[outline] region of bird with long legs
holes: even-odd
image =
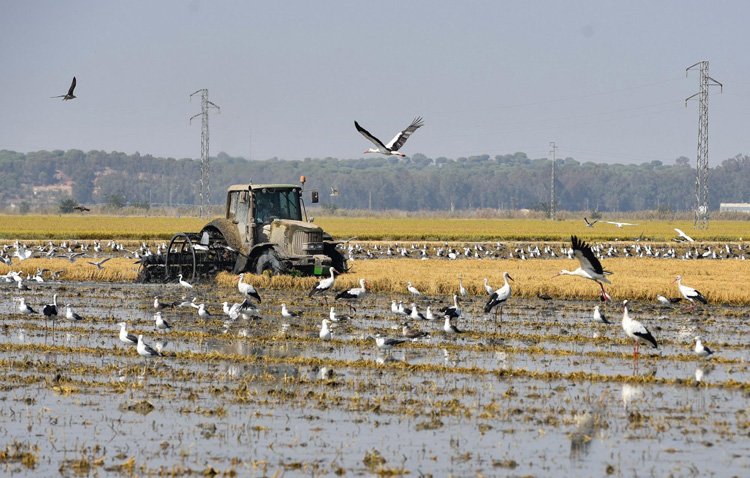
[[[692,304],[692,308],[694,309],[696,305],[696,301],[701,303],[705,305],[708,304],[707,299],[697,290],[691,287],[682,284],[682,276],[678,275],[673,281],[673,283],[677,283],[680,292],[682,296]]]
[[[42,312],[44,314],[45,318],[52,321],[53,333],[53,339],[54,336],[55,321],[57,317],[58,313],[58,309],[56,301],[57,294],[53,294],[53,301],[51,304],[47,304],[43,307]]]
[[[655,338],[645,326],[638,321],[630,317],[628,310],[628,302],[626,299],[623,303],[624,308],[622,322],[622,327],[628,337],[634,340],[634,358],[636,361],[638,357],[639,347],[639,343],[649,344],[654,348],[658,348],[657,342]]]
[[[366,280],[363,278],[359,278],[359,287],[350,288],[350,289],[340,292],[336,295],[334,300],[345,300],[352,311],[356,313],[356,309],[351,303],[351,301],[358,301],[361,297],[365,296],[367,292],[366,285]]]
[[[607,301],[612,299],[606,292],[604,288],[604,283],[610,284],[611,283],[606,276],[612,273],[605,270],[589,245],[585,242],[575,236],[571,236],[572,247],[574,256],[579,262],[580,266],[575,271],[562,270],[554,276],[569,275],[581,277],[585,279],[591,280],[599,284],[601,291],[600,297],[602,301]]]
[[[497,321],[497,317],[498,309],[502,309],[503,305],[511,296],[511,287],[508,280],[514,281],[507,271],[503,273],[504,285],[495,291],[489,298],[484,307],[484,313],[486,314],[491,312],[494,307],[495,310],[495,324]]]
[[[335,268],[331,267],[329,271],[331,276],[319,280],[317,284],[308,292],[308,297],[312,297],[317,294],[323,294],[332,288],[335,283],[335,276],[338,272]]]
[[[387,144],[381,143],[383,142],[363,128],[355,121],[355,128],[366,138],[375,145],[375,148],[369,148],[362,154],[375,153],[404,157],[407,156],[398,150],[403,146],[410,135],[423,125],[422,117],[416,117],[410,125],[400,132]]]

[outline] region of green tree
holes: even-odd
[[[75,208],[80,204],[72,198],[68,197],[61,200],[59,204],[59,212],[66,214],[74,212]]]

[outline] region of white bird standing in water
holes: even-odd
[[[198,307],[198,315],[203,319],[208,319],[212,317],[212,314],[209,313],[204,303],[200,303]]]
[[[36,314],[37,312],[31,307],[27,305],[24,298],[22,297],[18,298],[19,302],[18,311],[22,314]]]
[[[694,353],[698,356],[702,358],[706,358],[711,356],[715,353],[711,349],[704,345],[703,344],[700,337],[696,336],[693,341],[694,347]]]
[[[334,286],[335,280],[335,274],[339,272],[335,268],[330,268],[330,277],[321,279],[310,291],[308,294],[308,297],[312,297],[313,295],[326,292]]]
[[[446,316],[443,328],[444,332],[450,334],[463,333],[463,331],[458,329],[451,321],[451,318]]]
[[[157,329],[162,330],[167,330],[165,331],[171,330],[171,326],[162,316],[162,315],[161,311],[155,313],[153,317],[155,321],[155,325]]]
[[[184,275],[180,274],[178,276],[178,283],[183,287],[189,289],[193,289],[193,286],[189,283],[188,282],[183,280],[183,276]]]
[[[637,358],[638,354],[638,347],[640,342],[651,344],[654,348],[658,348],[657,341],[646,327],[636,320],[630,318],[627,305],[629,301],[625,300],[623,303],[624,309],[622,321],[622,326],[627,336],[634,340],[634,358]]]
[[[129,345],[136,345],[138,342],[138,338],[134,335],[127,332],[126,327],[127,326],[126,322],[120,322],[118,325],[120,326],[119,339],[122,342]]]
[[[501,309],[503,305],[511,296],[511,287],[508,280],[514,281],[507,271],[503,273],[504,285],[492,294],[484,307],[484,313],[489,313],[495,307],[495,320],[497,317],[498,305]]]
[[[323,319],[321,325],[321,329],[319,333],[319,336],[321,340],[328,341],[332,339],[332,332],[329,326],[330,324],[329,320],[327,319]]]
[[[76,321],[83,320],[83,317],[76,313],[71,309],[70,304],[66,304],[66,319],[69,320]]]
[[[257,291],[252,284],[244,282],[244,273],[241,273],[238,278],[238,288],[239,292],[246,296],[254,298],[260,303],[261,299]]]
[[[297,312],[293,312],[289,311],[285,303],[281,303],[281,313],[282,317],[287,319],[300,317],[302,314]]]
[[[140,356],[146,357],[161,356],[161,354],[143,341],[143,336],[139,335],[137,339],[137,351]]]
[[[599,322],[605,324],[612,324],[600,310],[600,308],[597,304],[594,309],[593,316],[594,321]]]

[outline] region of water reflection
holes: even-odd
[[[570,459],[580,460],[588,454],[590,446],[597,428],[598,418],[592,412],[586,411],[574,416],[575,424],[575,428],[570,437],[571,444],[570,447]]]
[[[632,403],[641,399],[643,395],[643,390],[641,386],[626,383],[622,385],[621,396],[624,408],[627,411],[629,407]]]

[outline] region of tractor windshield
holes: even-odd
[[[254,190],[255,212],[256,223],[261,223],[266,224],[271,222],[275,219],[282,219],[301,220],[301,214],[299,196],[298,191],[294,189],[284,189],[264,188],[259,190]]]

